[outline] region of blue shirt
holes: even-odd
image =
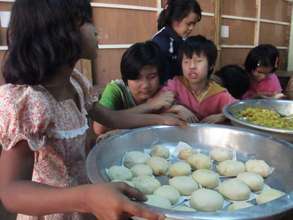
[[[181,65],[178,60],[178,55],[180,46],[183,44],[183,39],[179,36],[178,36],[174,30],[167,26],[165,26],[159,31],[155,34],[152,40],[154,42],[160,47],[162,53],[163,53],[165,65],[165,72],[163,76],[162,78],[161,76],[161,84],[172,78],[177,75],[181,75]]]

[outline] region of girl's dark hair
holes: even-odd
[[[122,78],[126,85],[128,80],[134,80],[138,79],[140,72],[141,71],[143,67],[148,66],[147,65],[156,67],[159,74],[159,77],[161,77],[164,71],[162,59],[162,56],[159,48],[154,42],[150,41],[145,41],[147,42],[136,43],[126,50],[122,57],[120,67]]]
[[[250,79],[249,76],[245,70],[241,67],[237,65],[226,65],[216,72],[215,71],[215,75],[219,77],[221,80],[223,85],[229,92],[232,96],[238,99],[241,99],[242,97],[249,88],[250,83]]]
[[[168,0],[167,2],[167,6],[160,14],[158,18],[158,30],[159,30],[165,26],[171,26],[172,22],[175,21],[180,21],[189,15],[190,12],[193,12],[198,15],[198,21],[202,20],[201,19],[201,15],[202,11],[200,6],[196,0]]]
[[[262,44],[252,49],[248,54],[245,61],[245,68],[248,73],[250,73],[258,67],[261,66],[268,67],[272,67],[273,69],[272,71],[273,73],[276,69],[275,65],[276,63],[277,58],[279,57],[279,53],[276,47],[270,44]]]
[[[90,0],[16,0],[12,7],[11,18],[8,31],[8,50],[6,54],[5,61],[3,68],[3,73],[6,83],[35,85],[44,82],[55,74],[57,69],[65,65],[73,65],[81,57],[81,37],[80,26],[86,22],[92,22],[92,10],[90,4]]]
[[[179,51],[179,60],[180,64],[182,64],[183,58],[184,55],[189,58],[193,58],[192,57],[194,53],[199,56],[203,54],[203,55],[207,57],[208,63],[208,70],[209,68],[208,74],[208,78],[209,78],[213,71],[214,66],[217,58],[217,48],[215,44],[210,40],[201,35],[196,35],[198,36],[192,36],[187,38],[182,45]]]

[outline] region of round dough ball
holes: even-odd
[[[147,160],[149,157],[150,156],[142,152],[138,151],[129,151],[131,152],[127,152],[124,158],[124,166],[128,167],[126,168],[130,168],[132,167],[136,164],[145,164]]]
[[[170,179],[169,180],[169,184],[178,190],[180,194],[184,196],[188,196],[192,194],[192,192],[196,190],[198,188],[198,184],[191,178],[193,177],[187,176],[177,176]]]
[[[256,195],[256,200],[257,204],[261,204],[269,202],[279,198],[284,195],[285,195],[285,193],[281,191],[271,188],[263,190],[263,192],[257,196]]]
[[[256,173],[249,172],[246,172],[238,174],[237,179],[241,180],[242,181],[249,186],[249,188],[253,191],[258,191],[262,190],[264,185],[264,181],[263,177]]]
[[[169,200],[163,197],[161,197],[157,195],[147,195],[147,201],[145,202],[146,204],[161,208],[167,209],[171,209],[171,204]]]
[[[219,179],[219,175],[213,171],[205,169],[199,169],[201,170],[194,171],[192,174],[193,179],[202,186],[206,188],[212,189],[217,187],[218,186],[220,181]]]
[[[248,160],[245,164],[246,170],[249,172],[253,172],[258,174],[262,176],[262,177],[266,177],[271,174],[271,167],[263,160]]]
[[[227,160],[231,160],[233,156],[231,151],[225,148],[215,148],[210,151],[210,155],[213,160],[220,162]]]
[[[183,205],[179,205],[181,206],[177,206],[173,208],[173,210],[178,211],[193,212],[197,211],[196,210],[190,207]]]
[[[227,161],[220,162],[218,166],[217,164],[217,170],[221,175],[231,177],[236,176],[240,173],[241,173],[245,171],[245,167],[244,163],[240,162],[241,161],[231,160],[225,160]]]
[[[130,180],[132,178],[132,174],[130,170],[128,168],[121,166],[113,165],[115,166],[113,166],[109,168],[107,173],[110,179],[113,180]]]
[[[161,157],[167,159],[168,159],[170,155],[169,149],[168,149],[165,147],[161,145],[157,144],[158,145],[154,145],[152,148],[150,153],[152,157],[153,156]]]
[[[159,157],[152,157],[147,160],[147,164],[152,168],[154,175],[158,175],[157,176],[161,175],[165,175],[167,173],[169,165],[168,161],[166,159]]]
[[[194,154],[188,157],[187,162],[191,165],[193,169],[210,169],[211,165],[211,161],[209,157],[203,154],[199,153],[195,154]]]
[[[187,176],[191,174],[191,166],[187,163],[183,161],[178,161],[180,162],[177,162],[173,164],[169,167],[169,174],[171,177],[178,176]]]
[[[159,188],[161,184],[160,183],[156,178],[149,176],[137,176],[139,177],[134,177],[132,181],[135,187],[136,188],[140,191],[145,194],[152,194],[155,190]]]
[[[224,200],[221,194],[213,190],[207,189],[200,189],[192,193],[192,194],[190,202],[191,207],[197,210],[202,211],[211,212],[219,210],[223,208]]]
[[[135,165],[130,169],[134,177],[139,176],[151,176],[153,175],[153,171],[152,170],[148,165],[144,164],[137,164]]]
[[[187,160],[189,156],[190,156],[194,153],[192,148],[191,147],[189,148],[185,148],[179,151],[178,158],[182,159],[183,160]]]
[[[246,202],[240,201],[242,202],[234,202],[230,205],[228,206],[227,210],[229,211],[233,211],[246,208],[253,206],[253,204]]]
[[[241,201],[248,200],[250,196],[251,192],[249,188],[246,184],[239,180],[235,178],[236,179],[229,179],[222,182],[218,188],[219,192],[224,196],[229,199],[235,201]]]
[[[110,182],[114,182],[112,183],[116,182],[120,182],[128,184],[130,186],[135,188],[135,186],[131,181],[123,180],[124,181],[118,180],[113,180]]]
[[[177,203],[180,197],[180,195],[178,191],[172,186],[168,185],[166,185],[159,187],[156,191],[155,189],[154,195],[159,195],[157,196],[163,197],[167,199],[172,203],[170,204],[174,204]]]

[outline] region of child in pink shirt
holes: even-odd
[[[223,107],[236,101],[228,92],[227,90],[209,79],[213,71],[217,56],[217,49],[214,43],[202,36],[198,35],[187,38],[182,47],[180,53],[179,60],[181,64],[183,76],[175,76],[172,80],[168,80],[166,85],[161,89],[164,91],[171,91],[175,93],[177,103],[186,107],[194,113],[201,122],[214,123],[219,123],[224,122],[225,118],[222,113]]]
[[[273,45],[267,44],[262,44],[252,49],[249,53],[246,59],[245,64],[245,68],[248,73],[250,77],[250,86],[247,92],[243,95],[243,99],[260,98],[272,98],[281,97],[282,89],[278,78],[274,72],[278,66],[279,54],[278,50]]]

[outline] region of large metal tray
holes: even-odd
[[[244,155],[267,161],[276,170],[265,180],[270,186],[286,192],[286,195],[274,201],[242,210],[231,212],[224,210],[210,213],[204,212],[181,212],[168,210],[152,207],[151,208],[166,215],[170,219],[242,219],[276,219],[284,214],[292,213],[293,205],[293,145],[285,141],[279,140],[259,132],[252,133],[251,130],[229,126],[212,125],[204,124],[195,124],[183,129],[177,127],[161,126],[147,127],[123,132],[119,135],[115,135],[100,142],[92,149],[87,159],[87,173],[92,183],[108,180],[104,169],[116,164],[121,164],[121,159],[127,151],[148,149],[153,142],[159,139],[163,143],[167,143],[174,144],[183,141],[195,148],[208,148],[221,147],[235,149],[241,160],[241,155]]]

